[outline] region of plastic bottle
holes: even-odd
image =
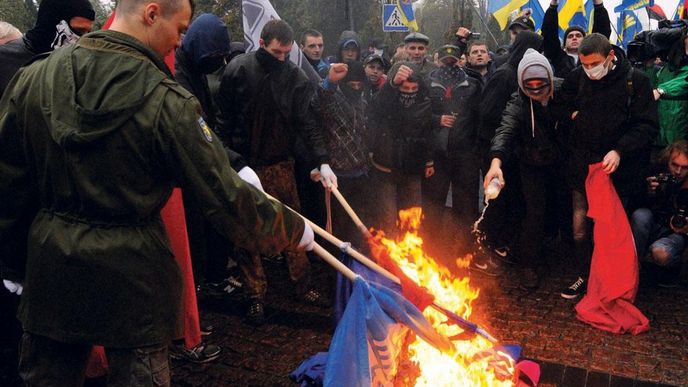
[[[502,188],[502,186],[499,180],[499,178],[495,177],[490,181],[490,182],[484,192],[484,196],[486,202],[492,199],[495,199],[499,194]]]

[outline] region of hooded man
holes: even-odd
[[[564,33],[564,41],[561,45],[559,38],[558,0],[551,0],[550,6],[545,13],[542,26],[542,30],[544,54],[551,62],[556,77],[565,78],[572,69],[578,66],[578,48],[582,40],[586,36],[586,31],[583,27],[576,25],[569,26]],[[601,0],[593,0],[594,4],[593,21],[593,25],[592,32],[597,32],[602,34],[608,38],[611,33],[611,26],[608,13]]]
[[[95,15],[93,8],[88,0],[43,0],[40,5],[35,26],[25,34],[22,38],[14,40],[0,46],[0,97],[3,94],[10,80],[20,67],[28,63],[32,57],[76,42],[80,36],[91,31]]]
[[[563,172],[563,153],[561,143],[561,133],[566,131],[565,126],[567,121],[565,105],[554,97],[559,96],[562,80],[554,77],[550,64],[543,55],[532,49],[528,49],[519,64],[517,72],[519,89],[512,97],[503,113],[501,123],[492,139],[490,152],[491,165],[484,179],[485,189],[496,176],[504,186],[505,181],[501,168],[503,164],[518,163],[525,205],[525,215],[521,224],[517,257],[522,273],[519,277],[523,288],[529,290],[537,287],[542,273],[538,272],[544,265],[543,247],[546,203],[549,198],[556,197],[556,192],[565,188]]]
[[[478,148],[484,171],[488,170],[490,162],[489,157],[490,142],[501,123],[501,116],[512,94],[518,90],[518,79],[517,72],[518,66],[525,52],[530,48],[540,51],[542,44],[542,37],[531,31],[523,31],[518,33],[511,48],[508,61],[497,69],[484,87],[480,108],[481,126],[478,132]],[[489,208],[486,212],[484,221],[480,224],[487,236],[487,241],[500,257],[508,259],[508,252],[518,233],[518,221],[522,215],[522,198],[520,198],[520,186],[518,182],[518,173],[515,168],[519,165],[512,163],[505,171],[507,178],[511,183],[495,200],[491,200]],[[487,260],[488,267],[481,263],[476,263],[476,269],[488,275],[495,275],[501,271],[495,267],[493,271],[489,269],[495,261]]]
[[[318,89],[318,96],[314,101],[314,107],[320,118],[328,151],[330,155],[332,168],[338,177],[338,184],[343,195],[365,220],[368,216],[368,208],[370,207],[368,150],[365,141],[368,134],[366,112],[367,103],[364,97],[366,78],[362,63],[358,61],[331,64],[328,76],[323,82],[323,87]],[[365,247],[361,232],[349,218],[340,206],[333,206],[333,226],[335,233],[359,248]]]
[[[372,168],[371,176],[377,212],[376,228],[384,230],[388,235],[395,235],[397,214],[399,210],[421,205],[421,179],[428,178],[434,174],[433,152],[431,148],[432,124],[432,114],[429,93],[426,84],[419,75],[419,67],[413,62],[399,62],[393,66],[388,75],[388,81],[375,98],[369,110],[369,145]]]

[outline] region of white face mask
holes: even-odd
[[[54,40],[51,46],[54,49],[56,49],[69,46],[77,42],[80,37],[79,35],[73,32],[66,21],[62,20],[56,27],[57,32]]]
[[[382,56],[383,54],[383,49],[379,49],[375,48],[373,54],[376,55]]]
[[[584,67],[584,70],[589,79],[594,80],[599,80],[606,76],[609,70],[609,67],[606,60],[600,64],[589,69]]]

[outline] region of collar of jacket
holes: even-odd
[[[260,65],[269,72],[269,71],[278,70],[283,68],[286,62],[281,61],[276,58],[266,50],[261,47],[256,52],[256,58]]]
[[[171,71],[160,56],[143,43],[132,36],[127,34],[112,30],[107,30],[103,31],[99,31],[88,34],[81,38],[77,44],[83,46],[96,48],[97,47],[108,48],[123,52],[133,56],[139,56],[149,60],[159,69],[171,78],[173,77]],[[116,47],[117,44],[121,47]]]

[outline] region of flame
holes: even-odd
[[[419,375],[412,375],[415,379],[415,386],[513,386],[514,360],[505,354],[494,350],[493,344],[481,336],[465,334],[462,328],[454,324],[447,324],[447,317],[429,305],[422,313],[438,332],[452,338],[464,333],[464,339],[452,340],[455,350],[453,354],[445,354],[418,338],[408,346],[408,357],[419,369]],[[376,232],[375,240],[384,247],[390,256],[410,279],[427,289],[435,298],[436,303],[468,320],[472,311],[471,305],[479,296],[479,289],[471,288],[469,278],[454,278],[448,269],[439,265],[423,252],[423,240],[418,234],[422,213],[421,208],[416,207],[399,212],[399,229],[404,233],[403,238],[395,240],[385,238],[383,232]],[[459,267],[466,267],[472,258],[468,256],[456,260]],[[410,382],[408,375],[403,381],[395,383],[405,385]]]

